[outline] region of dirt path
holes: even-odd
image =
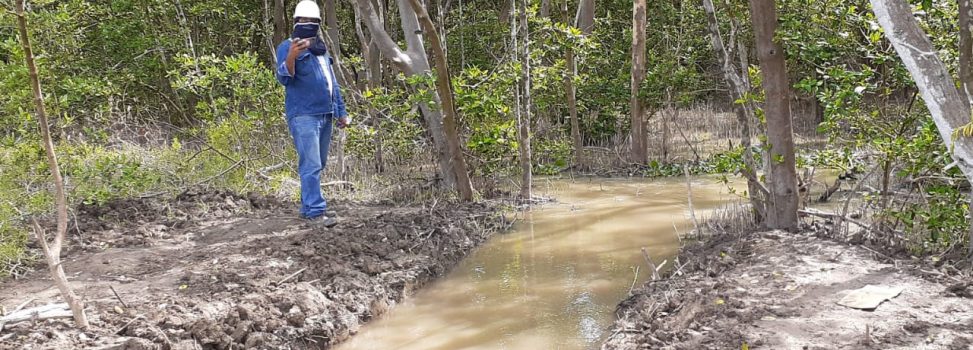
[[[127,201],[102,207],[81,209],[79,225],[85,233],[82,251],[68,253],[65,268],[79,293],[85,298],[93,329],[82,333],[71,328],[69,319],[10,325],[0,335],[0,349],[61,349],[84,348],[131,349],[328,348],[354,334],[360,325],[389,308],[417,288],[446,271],[502,225],[493,209],[484,205],[440,205],[434,208],[399,207],[377,204],[336,204],[342,223],[333,230],[304,228],[291,207],[267,198],[248,198],[223,193],[184,198],[174,203]],[[8,309],[34,298],[33,306],[58,301],[57,292],[43,272],[35,272],[26,278],[0,284],[0,303]],[[117,291],[122,301],[114,296],[111,287]]]
[[[745,237],[723,237],[711,242],[688,247],[681,256],[682,262],[689,262],[681,275],[645,286],[620,305],[617,312],[620,317],[603,349],[742,349],[745,343],[751,349],[973,349],[973,286],[950,278],[921,278],[911,268],[876,261],[874,253],[862,247],[836,243],[809,236],[780,233],[761,233]],[[850,291],[867,285],[879,285],[905,288],[900,295],[883,303],[874,311],[862,311],[841,306],[836,303]]]

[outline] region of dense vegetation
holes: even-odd
[[[117,197],[174,195],[197,185],[294,195],[293,153],[283,118],[283,90],[274,82],[272,48],[287,35],[293,0],[199,1],[38,0],[29,2],[28,18],[57,148],[66,179],[70,203],[100,203]],[[646,175],[677,175],[685,162],[696,172],[739,173],[744,166],[741,146],[713,129],[714,138],[680,135],[703,114],[720,113],[763,100],[756,55],[746,53],[748,76],[757,87],[740,100],[731,99],[707,33],[705,14],[699,2],[655,1],[648,2],[645,78],[638,90],[650,138],[648,163],[632,164],[621,155],[629,150],[632,2],[613,0],[598,1],[590,34],[578,29],[576,0],[535,0],[528,9],[530,85],[529,123],[533,131],[533,171],[538,174],[621,172]],[[868,1],[778,0],[779,38],[784,46],[799,141],[799,168],[831,168],[862,180],[845,187],[865,194],[862,210],[873,220],[870,237],[920,253],[960,251],[968,242],[968,183],[957,168],[946,168],[952,161],[910,77],[877,22]],[[379,61],[356,1],[336,1],[336,48],[349,107],[357,124],[340,137],[339,160],[332,163],[328,176],[353,181],[391,197],[407,188],[436,184],[435,157],[419,106],[436,100],[432,76],[406,75],[384,57]],[[481,195],[497,195],[512,176],[520,173],[516,117],[524,60],[511,53],[511,1],[427,0],[426,6],[445,41],[459,119],[459,130],[474,185]],[[31,256],[26,251],[27,218],[52,211],[51,183],[31,103],[32,97],[13,12],[0,12],[0,252],[0,275],[17,274]],[[914,1],[916,16],[949,68],[959,74],[958,9],[955,0]],[[716,4],[719,25],[731,51],[754,47],[747,1],[733,0]],[[393,40],[405,42],[397,2],[372,2]],[[583,158],[575,160],[565,76],[575,85]],[[569,75],[568,49],[576,61],[577,75]],[[722,118],[725,129],[737,130],[735,118]],[[755,142],[756,154],[765,143]]]

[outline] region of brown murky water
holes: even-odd
[[[690,228],[685,179],[672,179],[634,180],[592,179],[540,181],[536,193],[557,198],[558,203],[537,207],[531,212],[518,214],[520,220],[514,232],[496,236],[458,266],[449,276],[422,290],[382,318],[364,327],[360,333],[338,349],[342,350],[381,349],[451,350],[466,349],[596,349],[614,318],[613,309],[628,293],[633,284],[643,282],[649,274],[639,248],[646,247],[657,264],[675,255],[679,242],[676,231],[683,234]],[[705,177],[693,180],[694,204],[698,216],[734,198],[725,186]]]

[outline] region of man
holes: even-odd
[[[344,128],[350,123],[333,69],[333,62],[320,35],[321,11],[314,0],[304,0],[297,4],[294,14],[295,25],[291,38],[282,42],[277,49],[278,66],[276,72],[277,79],[285,88],[285,105],[287,122],[299,159],[298,171],[301,184],[301,216],[314,226],[333,227],[338,223],[332,212],[327,211],[327,201],[322,197],[320,181],[321,173],[327,162],[333,125]]]

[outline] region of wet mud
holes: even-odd
[[[487,237],[507,227],[495,207],[484,204],[439,203],[434,206],[397,207],[386,203],[334,203],[341,223],[334,229],[309,228],[298,218],[292,204],[265,197],[215,193],[184,196],[173,201],[133,200],[110,203],[104,206],[79,208],[72,248],[65,256],[64,266],[75,289],[85,300],[92,327],[84,332],[74,329],[70,318],[8,325],[0,334],[0,349],[326,349],[355,333],[361,325],[388,310],[422,286],[445,273]],[[59,301],[58,294],[44,270],[40,269],[21,279],[0,284],[0,303],[9,310],[31,299],[30,307]]]
[[[725,235],[685,246],[679,260],[686,265],[674,271],[670,278],[645,284],[615,310],[618,318],[603,349],[959,349],[973,349],[973,301],[959,289],[970,284],[961,276],[943,276],[925,279],[919,268],[905,260],[888,260],[865,247],[824,240],[809,234],[767,232],[744,235]],[[838,301],[851,291],[867,285],[877,285],[905,288],[900,295],[883,303],[873,310],[857,310],[838,305]]]

